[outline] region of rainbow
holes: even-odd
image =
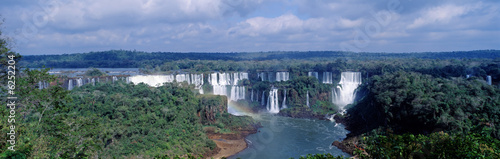
[[[251,116],[253,117],[259,115],[255,113],[250,109],[250,108],[241,104],[240,103],[228,100],[228,113],[238,116]]]

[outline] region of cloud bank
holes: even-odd
[[[404,52],[500,49],[500,2],[492,0],[473,1],[467,0],[445,0],[437,1],[391,0],[379,1],[357,0],[176,0],[87,0],[79,1],[41,0],[37,2],[25,0],[7,0],[0,8],[0,14],[5,20],[2,30],[4,34],[15,40],[14,50],[22,54],[55,54],[85,52],[114,49],[185,52],[229,52],[290,50],[302,51],[313,50],[346,50],[373,52]]]

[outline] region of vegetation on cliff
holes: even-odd
[[[385,156],[409,158],[421,156],[433,158],[474,158],[478,157],[497,158],[500,153],[499,141],[500,135],[499,121],[500,111],[499,106],[500,102],[499,87],[491,86],[476,78],[446,78],[413,72],[396,71],[373,76],[364,88],[369,92],[367,96],[355,106],[348,110],[347,125],[352,132],[349,136],[362,135],[364,139],[358,142],[371,157],[381,158]]]
[[[108,158],[113,157],[141,156],[145,157],[162,156],[172,157],[176,155],[196,154],[203,154],[215,148],[215,143],[206,136],[204,126],[216,125],[221,129],[232,131],[243,128],[253,128],[253,120],[248,117],[235,117],[226,112],[226,97],[205,95],[198,98],[189,86],[168,83],[161,87],[153,88],[144,84],[134,85],[121,82],[109,83],[96,83],[95,86],[89,84],[75,89],[70,92],[59,86],[54,86],[47,89],[39,89],[35,87],[39,80],[55,80],[53,76],[47,74],[47,70],[26,70],[24,75],[17,78],[17,88],[19,97],[16,120],[18,133],[16,151],[6,151],[6,143],[2,144],[0,155],[7,158],[17,156],[23,158],[33,157],[38,158],[76,158],[96,156]],[[1,127],[1,133],[8,133],[7,123],[2,122]],[[6,142],[6,136],[1,136],[1,142]],[[2,113],[7,114],[8,110],[2,107]],[[6,116],[2,116],[2,120],[6,120]]]

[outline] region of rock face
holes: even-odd
[[[340,142],[338,141],[334,141],[332,144],[332,145],[337,147],[343,151],[344,152],[348,153],[352,155],[354,151],[358,148],[357,146],[359,142],[359,141],[358,137],[350,137],[352,138],[347,138]]]
[[[225,113],[227,113],[227,103],[228,101],[226,96],[212,95],[200,95],[199,97],[200,101],[199,103],[200,109],[198,112],[198,116],[200,116],[202,120],[203,123],[212,124],[216,122],[216,116]]]

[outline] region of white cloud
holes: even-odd
[[[476,9],[480,7],[476,6],[459,6],[452,4],[448,4],[444,5],[430,8],[426,10],[422,11],[421,16],[413,21],[413,23],[408,26],[408,29],[412,29],[422,27],[426,25],[433,24],[448,24],[454,19],[466,14],[471,11]]]
[[[238,24],[230,29],[229,34],[241,35],[255,37],[259,36],[276,35],[287,35],[302,34],[307,33],[314,32],[318,34],[323,34],[327,32],[331,32],[335,31],[339,29],[343,30],[360,26],[364,20],[360,19],[352,20],[341,17],[323,18],[315,18],[301,19],[293,14],[285,14],[278,17],[270,18],[260,17],[256,17],[248,19]]]
[[[36,27],[37,31],[27,44],[18,44],[18,51],[22,53],[60,53],[83,52],[111,49],[134,49],[148,51],[239,51],[300,50],[339,50],[339,43],[352,41],[354,30],[366,31],[366,26],[379,22],[372,14],[387,11],[387,1],[343,0],[173,0],[95,0],[73,1],[54,0],[60,2],[57,13],[50,16],[46,25]],[[480,46],[488,49],[500,47],[500,4],[493,0],[470,1],[466,0],[453,0],[435,1],[427,0],[425,1],[400,1],[403,10],[392,13],[390,23],[381,27],[380,31],[370,35],[372,43],[361,51],[385,51],[392,52],[407,49],[411,50],[413,45],[419,49],[436,48],[456,50],[454,44],[470,43],[468,47],[476,49]],[[21,1],[7,0],[0,8],[0,13],[6,20],[4,33],[21,33],[26,20],[31,22],[34,14],[43,10],[38,4],[25,0]],[[483,43],[473,43],[480,40]],[[54,52],[47,52],[43,50],[50,50]]]

